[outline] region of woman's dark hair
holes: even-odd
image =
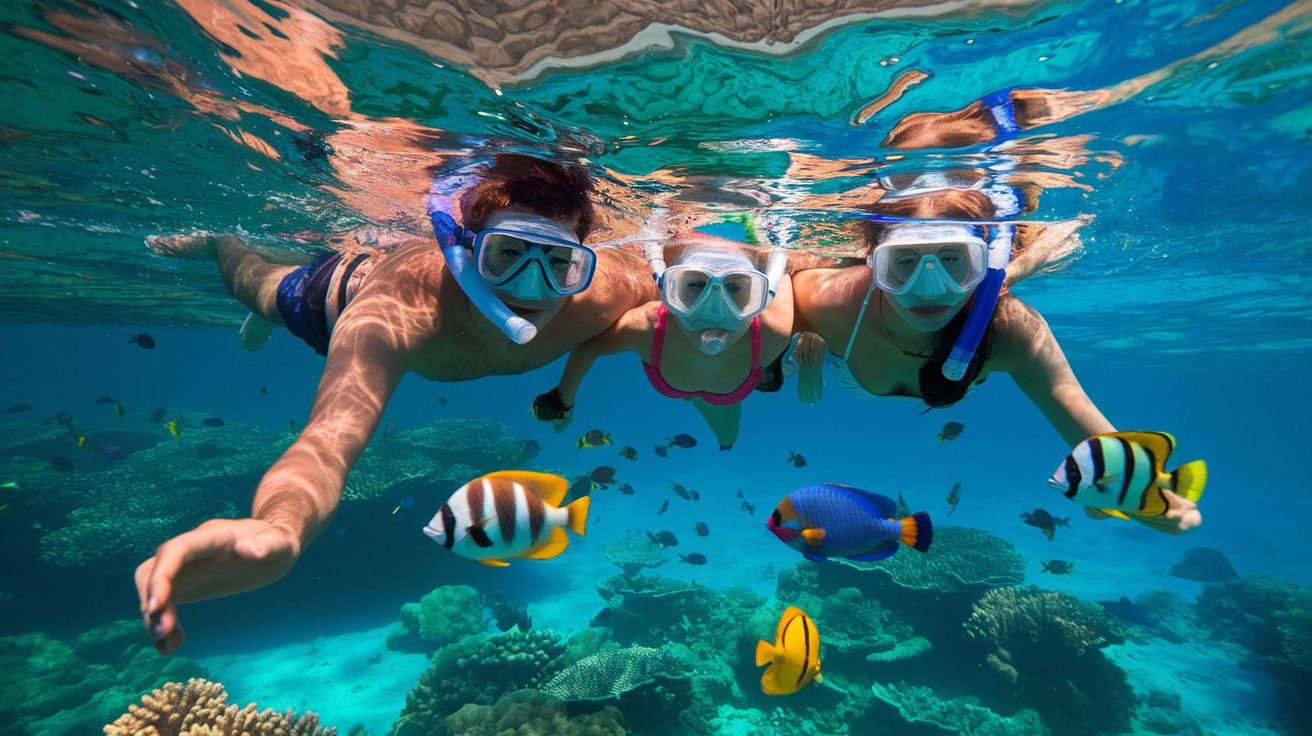
[[[939,333],[939,339],[930,357],[919,370],[918,387],[924,402],[931,408],[941,408],[953,405],[965,396],[991,353],[996,313],[984,332],[976,352],[960,381],[952,381],[943,375],[942,366],[951,351],[965,321],[970,307],[969,302]],[[978,191],[952,189],[923,195],[879,202],[870,210],[880,215],[923,219],[986,220],[993,218],[995,208],[988,196]],[[889,224],[865,219],[860,225],[863,238],[873,249],[888,232]]]
[[[495,157],[492,164],[479,183],[468,189],[460,198],[462,225],[472,230],[480,230],[491,212],[511,206],[520,206],[546,218],[568,220],[577,218],[576,234],[582,242],[587,239],[595,219],[595,210],[589,195],[593,190],[593,181],[585,167],[578,165],[567,166],[521,154],[500,154]]]

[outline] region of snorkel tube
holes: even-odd
[[[970,363],[975,356],[984,332],[992,318],[1005,278],[1005,268],[1010,260],[1015,226],[1008,224],[993,225],[995,232],[989,242],[988,255],[988,269],[984,278],[976,288],[966,318],[949,354],[942,366],[942,374],[951,381],[959,381],[963,378]]]
[[[465,247],[470,236],[469,232],[454,221],[454,201],[451,196],[468,177],[453,178],[435,181],[431,187],[426,206],[436,239],[451,274],[475,308],[516,344],[523,345],[534,339],[538,330],[531,322],[513,313],[496,295],[491,288],[471,267]]]

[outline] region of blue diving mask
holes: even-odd
[[[569,296],[583,292],[589,287],[595,272],[597,259],[594,251],[580,244],[575,234],[549,219],[531,214],[511,213],[495,220],[473,237],[473,259],[479,274],[489,285],[518,299],[536,301]]]

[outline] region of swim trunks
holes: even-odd
[[[359,287],[364,277],[373,265],[374,258],[367,254],[355,254],[348,258],[341,252],[330,252],[319,256],[288,274],[280,281],[277,293],[277,307],[285,325],[292,334],[300,338],[321,355],[326,356],[333,325]]]

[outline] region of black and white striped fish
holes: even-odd
[[[1169,472],[1163,467],[1176,445],[1171,434],[1143,431],[1127,431],[1096,435],[1078,444],[1049,480],[1049,484],[1077,503],[1124,518],[1124,514],[1159,516],[1166,512],[1168,505],[1161,489],[1170,490],[1191,501],[1197,501],[1202,495],[1207,479],[1206,464],[1196,460]]]
[[[449,550],[489,566],[505,567],[507,558],[545,559],[559,555],[568,545],[567,528],[580,535],[585,534],[590,498],[585,496],[563,508],[557,506],[565,497],[569,483],[565,478],[555,475],[525,471],[498,471],[475,479],[456,491],[423,529],[424,533]]]

